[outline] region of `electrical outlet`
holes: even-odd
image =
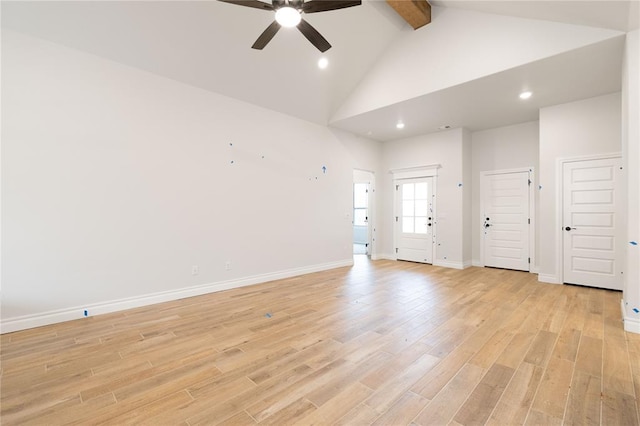
[[[231,261],[226,261],[225,264],[225,270],[231,270]]]
[[[199,274],[199,266],[197,265],[193,265],[192,268],[191,272],[194,276]]]

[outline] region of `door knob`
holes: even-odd
[[[564,230],[569,231],[574,230],[577,228],[570,227],[568,226],[564,228],[566,229]]]
[[[490,227],[491,225],[489,223],[485,223],[484,226],[486,228]]]

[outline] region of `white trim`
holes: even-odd
[[[437,169],[441,168],[441,164],[434,164],[432,165],[419,166],[397,169],[393,169],[388,172],[393,174],[393,179],[406,179],[426,177],[437,176]]]
[[[624,331],[640,334],[640,318],[632,318],[626,315],[626,312],[624,299],[621,299],[621,308],[622,316],[624,324]]]
[[[433,263],[433,266],[437,266],[450,268],[457,269],[461,270],[471,266],[469,262],[459,262],[444,260],[439,260],[435,259]]]
[[[480,171],[480,218],[475,218],[482,220],[481,218],[484,217],[484,191],[486,191],[485,180],[487,176],[504,174],[519,173],[527,172],[530,183],[528,187],[529,201],[529,210],[528,214],[530,219],[529,234],[528,240],[529,240],[528,254],[529,262],[529,268],[528,272],[535,273],[534,266],[537,262],[536,255],[536,248],[535,244],[537,231],[536,233],[535,200],[535,168],[533,166],[529,167],[496,170],[490,171]],[[484,234],[482,226],[480,228],[480,258],[476,266],[484,267]]]
[[[484,265],[480,260],[474,259],[472,261],[472,266],[479,267],[484,267]]]
[[[538,274],[538,281],[541,282],[552,284],[562,284],[562,282],[559,277],[555,275],[543,274]]]
[[[397,260],[394,254],[384,253],[380,253],[374,258],[372,255],[372,260],[391,260],[395,261]]]
[[[563,232],[564,214],[564,200],[563,196],[564,190],[564,164],[583,161],[600,160],[618,158],[622,159],[622,154],[619,152],[573,157],[557,158],[556,161],[556,222],[554,227],[555,231],[556,259],[556,263],[557,279],[560,284],[564,283],[564,251],[563,240],[564,236]],[[622,230],[618,229],[617,231],[622,233]]]
[[[373,170],[358,168],[353,168],[354,171],[370,173],[375,175],[375,171]]]
[[[345,260],[269,273],[231,280],[223,281],[150,294],[78,307],[68,308],[36,314],[6,319],[0,322],[0,334],[8,333],[83,318],[83,313],[85,309],[89,312],[89,316],[104,314],[186,298],[231,289],[238,288],[301,275],[353,265],[353,258]]]

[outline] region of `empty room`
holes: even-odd
[[[225,424],[458,425],[639,425],[640,417],[640,0],[569,1],[349,0],[1,1],[0,420],[1,425],[132,424],[167,425]]]

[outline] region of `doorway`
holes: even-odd
[[[562,165],[562,241],[563,283],[583,285],[616,290],[622,290],[621,269],[621,254],[622,228],[620,214],[624,189],[622,178],[622,162],[620,157],[587,160],[565,161]]]
[[[353,195],[353,254],[371,256],[372,252],[373,236],[372,218],[373,214],[373,196],[375,191],[374,184],[374,174],[368,171],[354,170]]]

